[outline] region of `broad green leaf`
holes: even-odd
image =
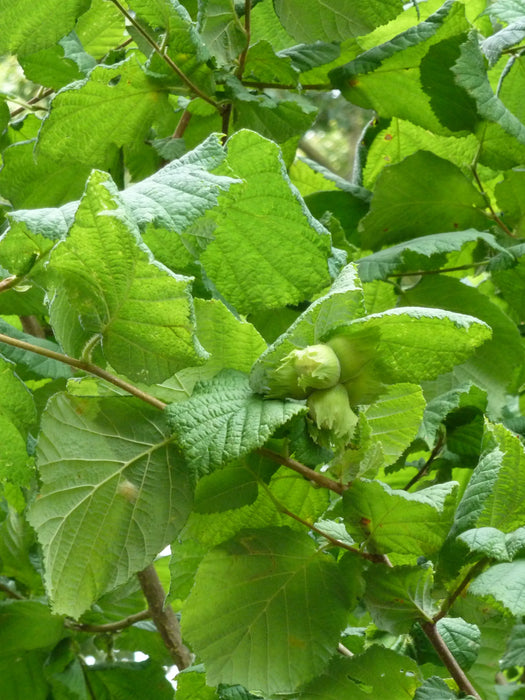
[[[251,35],[252,45],[261,40],[265,40],[269,42],[276,51],[290,47],[298,43],[285,31],[276,14],[273,3],[263,2],[259,2],[252,7],[251,20]]]
[[[283,144],[283,148],[288,140],[294,138],[298,140],[301,135],[311,127],[316,115],[317,111],[313,106],[290,100],[278,102],[265,95],[254,96],[246,92],[236,98],[233,124],[236,130],[249,130],[256,131],[260,136],[273,141],[278,144]]]
[[[243,25],[237,13],[237,9],[233,0],[205,0],[201,9],[204,20],[200,31],[202,38],[208,47],[211,53],[218,60],[219,65],[230,64],[236,59],[246,46],[247,36]]]
[[[9,345],[0,342],[0,351],[2,356],[13,362],[26,370],[25,374],[32,378],[36,376],[44,378],[68,378],[72,376],[72,370],[68,365],[53,359],[19,348]],[[13,338],[56,352],[60,352],[60,347],[53,341],[32,336],[21,331],[2,319],[0,319],[0,332]]]
[[[371,187],[384,167],[398,163],[408,156],[420,150],[429,151],[442,158],[448,160],[468,174],[464,164],[473,162],[479,147],[479,142],[474,134],[447,136],[435,134],[406,120],[393,118],[387,126],[379,132],[369,148],[363,175],[363,179],[365,187]]]
[[[483,54],[481,52],[477,35],[472,31],[468,40],[462,45],[460,56],[452,69],[455,74],[457,83],[466,90],[476,103],[479,114],[488,121],[496,123],[506,132],[517,139],[521,144],[525,144],[525,126],[505,105],[494,93],[490,84],[486,71]]]
[[[525,663],[525,624],[517,624],[513,629],[509,639],[506,651],[503,657],[500,661],[502,668],[509,668],[513,666],[523,666]]]
[[[19,430],[7,414],[0,410],[0,432],[3,444],[0,454],[0,479],[24,486],[28,486],[33,471],[29,466],[29,461],[26,444],[27,441],[25,433]]]
[[[246,465],[241,462],[215,471],[207,475],[207,479],[200,479],[196,487],[194,503],[194,511],[202,514],[225,511],[239,508],[254,502],[258,495],[258,479],[256,474],[252,473]]]
[[[310,215],[298,193],[291,187],[277,146],[252,131],[240,131],[228,140],[227,173],[244,179],[243,184],[233,185],[228,193],[219,196],[219,205],[207,215],[215,222],[214,237],[200,258],[207,274],[219,291],[241,312],[279,307],[285,304],[295,304],[310,298],[329,284],[328,259],[330,252],[330,241],[326,230]]]
[[[0,41],[0,54],[15,53],[22,55],[32,53],[52,45],[73,28],[75,21],[89,6],[89,0],[72,0],[66,3],[61,0],[43,0],[36,5],[30,0],[1,0],[0,5],[0,24],[4,29],[1,34]]]
[[[432,595],[433,576],[431,568],[402,566],[391,568],[376,563],[365,574],[367,587],[365,592],[364,601],[377,627],[396,635],[407,633],[415,622],[423,620],[432,621],[432,617],[435,613],[434,603]]]
[[[0,410],[3,415],[7,416],[20,431],[24,433],[35,425],[36,413],[33,399],[31,394],[27,387],[18,377],[13,371],[15,365],[1,357],[0,360],[0,396],[2,396],[2,401]]]
[[[444,83],[454,93],[454,85],[444,65],[441,74],[435,72],[443,58],[439,51],[432,56],[428,51],[440,42],[463,35],[469,28],[461,3],[448,0],[438,10],[424,21],[410,28],[383,44],[375,46],[344,66],[334,69],[329,75],[334,86],[340,89],[349,101],[362,107],[375,109],[380,116],[405,119],[439,134],[450,134],[450,130],[439,120],[431,106],[431,99],[434,94],[442,101]],[[422,60],[426,57],[426,74],[435,75],[435,81],[423,89]]]
[[[206,675],[201,671],[191,670],[187,670],[177,675],[177,700],[218,700],[220,696],[217,693],[216,689],[212,688],[206,684]]]
[[[52,253],[49,268],[56,285],[50,308],[51,322],[65,350],[74,355],[81,354],[86,343],[100,344],[105,358],[118,371],[133,379],[150,383],[161,382],[185,366],[198,363],[202,354],[194,335],[194,319],[189,288],[190,279],[176,275],[152,260],[150,252],[140,244],[138,232],[119,201],[116,189],[107,174],[96,171],[92,175],[67,239],[59,244]]]
[[[432,676],[426,680],[416,691],[414,696],[414,700],[457,700],[457,695],[452,691],[444,680],[436,676]]]
[[[368,550],[376,553],[387,554],[393,552],[402,554],[431,555],[440,549],[451,525],[455,500],[455,481],[437,485],[412,493],[401,490],[393,490],[387,485],[377,481],[358,480],[352,483],[343,496],[345,524],[347,530],[352,537],[366,546]],[[417,521],[417,529],[413,526]]]
[[[516,554],[525,549],[525,527],[520,527],[507,534],[493,527],[485,526],[481,526],[465,531],[459,535],[458,539],[466,544],[469,550],[479,556],[486,556],[497,561],[512,561]]]
[[[152,123],[166,115],[169,108],[166,93],[159,85],[149,80],[138,64],[131,59],[114,66],[97,66],[83,83],[76,83],[58,93],[53,100],[50,112],[42,125],[36,150],[37,156],[59,162],[66,157],[80,164],[107,169],[112,162],[117,148],[145,138]]]
[[[46,648],[50,649],[55,646],[64,634],[63,618],[56,615],[52,615],[47,605],[35,600],[1,600],[0,605],[0,656],[5,656],[26,651]]]
[[[519,44],[525,37],[525,25],[522,18],[501,29],[491,36],[487,37],[481,44],[481,48],[485,56],[488,58],[490,67],[494,66],[501,56],[504,50],[516,44]]]
[[[118,698],[122,700],[131,700],[138,697],[146,697],[154,692],[156,700],[173,700],[173,687],[166,677],[164,667],[149,660],[138,662],[122,662],[92,665],[84,671],[87,675],[90,689],[97,697]]]
[[[253,80],[263,82],[270,82],[297,85],[298,77],[297,71],[292,67],[292,59],[286,55],[278,57],[269,41],[261,40],[251,46],[248,52],[243,75],[244,80]]]
[[[181,455],[170,443],[164,416],[132,399],[123,398],[87,399],[58,394],[51,399],[44,414],[38,444],[37,459],[42,485],[41,494],[30,510],[30,520],[43,547],[46,567],[46,583],[55,610],[78,618],[102,593],[127,581],[130,576],[150,564],[155,555],[172,540],[185,521],[191,507],[192,491],[189,475]]]
[[[488,14],[493,18],[501,20],[505,22],[512,22],[521,19],[525,13],[525,4],[524,0],[495,0],[487,9]]]
[[[49,686],[46,680],[44,669],[49,652],[36,651],[22,652],[0,657],[0,676],[2,680],[2,693],[7,698],[17,700],[28,698],[32,700],[47,700],[49,696]]]
[[[418,237],[423,230],[427,235],[456,230],[460,231],[471,228],[483,230],[490,224],[483,211],[486,205],[484,197],[455,165],[427,151],[420,151],[382,171],[377,181],[369,212],[360,223],[362,246],[376,250],[382,246]]]
[[[75,81],[83,79],[86,75],[79,68],[76,62],[67,56],[64,47],[60,43],[55,45],[27,55],[19,58],[19,62],[24,71],[26,78],[34,82],[57,90]]]
[[[290,692],[322,670],[335,651],[346,617],[346,592],[333,559],[315,549],[313,541],[304,533],[293,532],[287,528],[270,528],[262,530],[247,530],[211,551],[204,559],[198,571],[194,586],[182,612],[183,635],[206,664],[208,683],[239,683],[248,689],[265,693]]]
[[[17,505],[18,513],[14,506],[4,507],[7,511],[6,517],[0,525],[0,568],[2,575],[16,581],[21,584],[34,594],[39,594],[43,592],[43,587],[40,575],[35,568],[31,558],[31,553],[36,541],[35,533],[28,523],[22,512],[25,508],[25,502],[23,497],[21,507]],[[4,481],[4,489],[3,498],[6,498],[6,485]]]
[[[33,399],[25,384],[13,372],[14,366],[0,356],[0,394],[2,398],[2,403],[0,407],[0,435],[2,435],[2,448],[0,452],[0,478],[15,484],[27,486],[32,475],[32,471],[27,451],[27,432],[35,426],[36,412]]]
[[[86,180],[91,170],[91,166],[74,163],[67,159],[57,163],[45,158],[34,159],[35,141],[17,143],[6,149],[3,155],[3,166],[0,172],[0,184],[3,196],[9,199],[15,208],[26,208],[52,206],[58,206],[81,196],[84,189]]]
[[[125,40],[125,20],[123,15],[113,3],[102,0],[92,0],[89,10],[81,16],[75,26],[75,31],[85,51],[96,59],[101,59],[111,50],[120,45]]]
[[[423,415],[425,403],[421,389],[418,385],[404,384],[396,384],[388,387],[376,400],[362,412],[370,428],[370,440],[380,442],[384,460],[383,466],[388,466],[396,461],[415,438],[417,434]]]
[[[460,617],[446,617],[441,619],[437,623],[437,630],[451,653],[452,653],[458,663],[463,670],[468,670],[475,661],[479,650],[481,634],[477,625],[469,623],[464,620]]]
[[[195,540],[190,539],[182,542],[175,542],[171,544],[170,571],[170,581],[169,598],[174,599],[185,600],[188,596],[192,588],[196,571],[203,557],[208,551],[208,547],[202,545]]]
[[[402,2],[398,0],[370,0],[366,2],[362,0],[328,0],[321,5],[313,0],[275,0],[274,4],[277,15],[287,32],[299,42],[312,43],[316,41],[340,41],[352,36],[360,36],[369,32],[379,25],[384,24],[398,15],[403,9]]]
[[[364,315],[364,300],[362,288],[354,265],[348,265],[342,271],[328,292],[314,302],[290,326],[261,356],[253,366],[250,381],[253,388],[257,391],[263,393],[268,390],[268,380],[270,374],[291,351],[321,342],[327,339],[333,329],[350,322],[354,318]]]
[[[457,410],[468,407],[476,409],[479,416],[485,411],[487,406],[486,393],[471,383],[456,385],[452,388],[441,388],[440,378],[434,382],[424,384],[425,395],[430,397],[426,406],[421,427],[418,436],[424,440],[429,447],[433,446],[441,426],[447,416]],[[476,452],[476,461],[479,455],[479,447]]]
[[[512,614],[516,616],[521,616],[525,614],[525,559],[519,559],[509,563],[500,563],[492,566],[483,572],[471,583],[469,590],[471,594],[484,597],[490,596],[500,603]]]
[[[501,396],[505,391],[514,392],[523,381],[524,350],[522,340],[514,323],[487,297],[474,288],[452,278],[443,276],[434,276],[433,280],[423,279],[413,288],[403,295],[403,303],[419,306],[434,306],[455,312],[460,310],[464,313],[469,313],[487,323],[492,328],[492,338],[487,340],[463,365],[455,370],[455,375],[461,382],[470,381],[489,392],[489,401],[494,403],[505,400]]]
[[[231,370],[224,370],[212,380],[198,384],[191,398],[186,401],[170,405],[167,411],[176,441],[183,451],[191,468],[202,475],[262,446],[277,428],[286,423],[293,417],[306,412],[306,408],[302,403],[278,400],[267,400],[251,391],[247,375]]]
[[[327,671],[306,686],[300,696],[302,700],[340,700],[345,697],[354,700],[366,700],[372,697],[383,698],[411,698],[418,685],[419,670],[416,663],[407,656],[378,644],[372,644],[364,653],[355,655],[351,658],[333,658]]]
[[[410,239],[404,242],[382,250],[360,259],[358,263],[359,276],[363,282],[379,279],[386,279],[396,273],[400,275],[410,272],[440,269],[446,259],[446,253],[461,250],[466,243],[481,241],[490,249],[500,252],[511,262],[513,256],[498,243],[493,235],[473,229],[468,230],[445,233],[438,233]]]
[[[494,527],[506,533],[510,533],[523,526],[525,515],[525,452],[519,437],[501,425],[486,425],[486,430],[502,456],[501,465],[497,472],[497,476],[492,488],[484,502],[483,509],[477,518],[476,525]]]

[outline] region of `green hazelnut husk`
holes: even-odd
[[[322,344],[308,346],[304,349],[292,351],[289,356],[293,356],[294,364],[296,370],[298,374],[298,383],[301,388],[326,389],[333,387],[339,382],[341,369],[337,355],[328,345]]]
[[[326,389],[313,391],[307,399],[310,415],[317,428],[330,432],[337,442],[347,443],[354,433],[358,421],[358,417],[351,408],[348,394],[344,386],[337,384],[336,386]]]
[[[338,335],[327,341],[327,345],[334,351],[337,356],[341,366],[341,372],[340,381],[344,383],[357,376],[362,372],[366,365],[370,363],[375,354],[376,340],[371,338],[363,337],[349,337],[345,335]]]

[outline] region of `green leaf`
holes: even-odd
[[[481,634],[477,625],[469,623],[464,620],[460,617],[448,617],[440,619],[437,623],[437,630],[448,648],[462,669],[466,671],[470,668],[475,661],[479,650]]]
[[[253,366],[250,381],[254,390],[263,393],[267,391],[271,373],[289,353],[295,350],[319,343],[326,339],[334,328],[350,322],[354,317],[364,315],[364,300],[362,288],[354,265],[348,265],[342,271],[328,292],[314,302],[290,326],[261,356]]]
[[[12,655],[0,656],[0,676],[2,680],[2,692],[6,698],[17,700],[29,697],[33,700],[47,700],[49,696],[49,687],[44,674],[45,663],[49,652],[26,652],[22,651]]]
[[[444,680],[436,676],[432,676],[426,680],[416,691],[414,696],[414,700],[456,700],[457,696],[448,686]]]
[[[292,60],[288,55],[278,56],[274,51],[271,43],[265,40],[261,40],[251,46],[248,52],[243,76],[243,80],[253,80],[261,82],[271,82],[285,84],[296,84],[298,80],[298,75],[292,64]]]
[[[519,44],[525,37],[525,26],[522,18],[504,28],[499,30],[493,35],[486,38],[481,45],[481,49],[489,61],[490,68],[495,65],[501,56],[504,50],[516,44]]]
[[[61,0],[43,0],[36,5],[29,0],[1,0],[0,5],[0,25],[10,30],[3,31],[0,40],[0,54],[15,53],[22,55],[32,53],[52,45],[73,28],[75,21],[89,6],[89,0],[73,0],[64,4]]]
[[[487,10],[488,14],[493,18],[501,20],[505,22],[512,22],[521,19],[525,13],[525,5],[523,0],[495,0]]]
[[[60,43],[58,44],[27,55],[19,58],[19,62],[23,69],[26,77],[34,82],[57,90],[75,81],[83,79],[85,75],[79,68],[76,62],[67,56],[64,47]]]
[[[439,233],[413,238],[407,241],[379,251],[360,259],[358,263],[359,276],[363,282],[379,279],[384,280],[396,273],[401,275],[406,272],[413,271],[439,269],[443,264],[446,254],[453,251],[460,251],[467,243],[481,241],[486,244],[489,249],[500,252],[511,262],[513,256],[498,243],[495,237],[491,234],[471,229],[467,230],[444,233]]]
[[[453,516],[456,484],[452,482],[437,485],[412,493],[401,490],[393,490],[386,484],[376,481],[359,480],[352,483],[343,495],[345,526],[350,535],[367,547],[368,551],[384,554],[393,552],[402,554],[431,555],[440,549],[449,530]],[[416,521],[418,528],[413,528]]]
[[[274,6],[280,21],[288,33],[298,41],[307,43],[317,41],[340,41],[345,39],[349,36],[360,36],[371,31],[376,27],[389,21],[397,16],[403,9],[402,2],[398,0],[370,0],[366,2],[362,0],[328,0],[321,5],[313,0],[275,0]]]
[[[490,84],[486,71],[483,54],[480,49],[477,33],[471,32],[468,39],[461,47],[461,54],[452,70],[456,77],[456,82],[467,91],[476,102],[479,114],[488,121],[496,123],[506,132],[517,139],[521,144],[525,144],[525,126],[505,105],[494,93]]]
[[[234,125],[236,130],[243,129],[257,131],[262,137],[273,140],[278,144],[283,144],[293,138],[297,139],[312,126],[317,112],[312,106],[291,100],[278,102],[265,95],[254,96],[247,92],[240,95],[236,95],[234,117]]]
[[[424,21],[399,34],[392,39],[363,53],[351,62],[330,72],[329,76],[334,86],[340,89],[349,101],[362,107],[373,109],[382,117],[400,117],[439,134],[451,134],[450,130],[440,122],[431,106],[432,96],[446,109],[443,99],[444,88],[455,93],[454,104],[458,98],[458,93],[444,65],[439,73],[439,64],[443,59],[441,50],[429,55],[429,50],[440,42],[463,35],[470,28],[465,18],[462,4],[447,0],[438,10]],[[436,81],[425,86],[424,79],[428,76]],[[426,56],[425,76],[421,64]],[[453,111],[448,108],[448,115]]]
[[[509,639],[506,651],[503,657],[500,661],[501,667],[504,669],[514,666],[523,666],[525,663],[525,624],[517,624],[513,629]]]
[[[396,635],[408,633],[415,621],[427,620],[431,622],[435,611],[432,593],[433,577],[432,570],[428,568],[402,566],[391,568],[375,565],[364,574],[367,585],[364,600],[375,624],[380,629],[388,631],[392,634]]]
[[[209,687],[206,683],[206,677],[205,673],[194,670],[187,670],[177,674],[177,700],[216,700],[220,697],[217,693],[216,689]]]
[[[286,528],[269,528],[264,530],[247,530],[210,552],[199,567],[195,583],[182,615],[183,634],[206,664],[208,683],[238,683],[251,690],[269,694],[276,692],[290,692],[322,670],[333,654],[346,619],[346,593],[335,563],[328,555],[316,551],[314,543],[306,534],[294,532]],[[254,596],[254,581],[259,581],[259,592]]]
[[[86,343],[100,343],[105,359],[117,370],[136,380],[152,383],[162,381],[185,366],[198,363],[203,353],[195,340],[193,311],[189,289],[190,280],[175,274],[152,260],[151,253],[140,244],[138,233],[119,201],[118,194],[108,175],[97,171],[93,173],[67,239],[56,247],[51,256],[49,269],[55,281],[56,290],[50,305],[51,322],[66,351],[77,356],[82,353]]]
[[[393,650],[373,643],[364,653],[355,655],[351,658],[333,658],[326,672],[307,685],[301,693],[301,700],[340,700],[345,697],[353,700],[365,700],[371,697],[400,698],[412,698],[418,684],[419,671],[416,663],[406,655],[402,655]]]
[[[228,194],[220,194],[218,207],[207,215],[215,222],[214,238],[201,257],[206,273],[220,292],[241,312],[294,304],[312,297],[330,282],[327,259],[330,254],[330,241],[326,230],[310,215],[298,193],[292,189],[277,146],[253,132],[241,131],[228,140],[227,173],[243,178],[243,184],[233,185]]]
[[[164,416],[132,399],[123,398],[87,399],[58,394],[51,399],[45,410],[38,444],[37,459],[42,485],[41,494],[30,510],[30,520],[43,547],[46,566],[46,584],[56,610],[78,618],[102,593],[127,581],[131,575],[149,565],[156,554],[171,541],[183,524],[191,508],[192,492],[189,475],[179,452],[171,445],[166,429]]]
[[[387,388],[372,405],[369,406],[362,412],[370,428],[370,440],[380,442],[384,461],[383,466],[388,466],[396,461],[415,438],[417,434],[423,415],[425,404],[421,388],[417,385],[405,384],[395,384]]]
[[[35,376],[43,378],[68,378],[72,376],[72,371],[70,367],[62,362],[37,354],[33,352],[2,343],[1,342],[0,347],[2,356],[13,362],[26,370],[31,377]],[[0,332],[15,339],[30,343],[33,345],[51,350],[55,352],[60,352],[60,347],[54,342],[50,340],[40,338],[24,333],[2,319],[0,319]]]
[[[108,52],[121,44],[125,39],[125,20],[123,15],[113,3],[102,0],[92,0],[89,10],[81,16],[75,26],[75,31],[85,51],[97,60],[103,58]]]
[[[480,574],[471,584],[468,591],[472,594],[484,597],[490,596],[500,603],[513,615],[520,616],[525,614],[525,559],[520,559],[510,563],[500,563],[492,566]]]
[[[464,313],[469,313],[487,323],[492,328],[492,338],[487,340],[463,365],[454,370],[455,375],[460,382],[471,381],[488,392],[490,401],[495,403],[504,401],[503,392],[514,392],[523,381],[524,350],[522,340],[514,323],[486,296],[474,288],[450,277],[436,276],[433,280],[423,279],[413,288],[403,295],[403,303],[419,306],[435,306],[455,312],[460,310]],[[500,361],[503,356],[505,361]]]
[[[204,19],[200,32],[203,40],[220,65],[229,64],[236,59],[246,46],[247,36],[244,27],[239,18],[233,0],[205,0],[200,11]]]
[[[129,59],[114,66],[97,66],[83,83],[75,83],[59,92],[53,100],[50,113],[44,121],[38,138],[37,157],[48,158],[55,162],[67,158],[81,164],[93,167],[106,168],[112,164],[117,148],[145,138],[152,123],[166,115],[169,108],[166,93],[159,85],[152,82],[136,62]]]
[[[505,219],[516,232],[517,234],[522,236],[525,232],[525,208],[521,197],[521,193],[525,184],[525,173],[518,171],[512,171],[505,173],[503,181],[497,184],[495,188],[495,192],[499,207],[503,210]]]
[[[422,230],[429,234],[473,228],[482,230],[487,227],[489,222],[483,211],[486,205],[484,197],[455,165],[427,151],[420,151],[382,171],[378,178],[370,210],[361,222],[360,227],[363,247],[377,249],[384,245],[407,240],[418,236]]]
[[[212,380],[198,384],[191,398],[186,401],[170,405],[167,410],[175,438],[183,451],[191,468],[200,473],[206,473],[243,455],[263,445],[278,427],[285,424],[293,417],[306,412],[306,408],[302,403],[278,400],[266,400],[251,391],[247,375],[231,370],[224,370]]]
[[[164,667],[149,660],[139,662],[124,662],[108,664],[99,664],[90,666],[84,671],[87,675],[90,689],[97,697],[110,698],[117,697],[121,700],[132,700],[138,697],[146,697],[154,692],[156,700],[173,700],[173,687],[165,676]]]
[[[53,648],[64,634],[63,618],[50,613],[48,606],[34,600],[1,600],[0,605],[0,656],[9,656],[15,653],[21,653],[30,650]]]

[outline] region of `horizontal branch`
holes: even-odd
[[[0,334],[0,343],[2,343],[41,355],[68,365],[74,368],[88,373],[97,376],[159,409],[163,411],[167,404],[130,383],[122,379],[91,363],[76,359],[49,349],[20,340],[4,334]]]
[[[65,626],[73,630],[89,633],[113,633],[118,632],[136,623],[137,622],[151,618],[151,613],[149,610],[145,610],[122,619],[111,623],[100,624],[80,623],[70,620],[65,620]]]

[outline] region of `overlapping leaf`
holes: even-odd
[[[295,416],[306,412],[305,406],[299,402],[276,400],[267,400],[251,391],[247,376],[239,372],[226,369],[209,382],[203,382],[197,386],[191,398],[186,401],[170,405],[167,410],[176,440],[184,452],[191,468],[201,473],[205,473],[237,458],[263,445],[276,429]]]
[[[191,508],[192,486],[182,457],[170,442],[163,415],[129,398],[88,399],[57,394],[49,402],[44,415],[38,445],[37,459],[42,485],[41,495],[31,509],[30,520],[43,547],[46,567],[46,584],[56,611],[78,618],[103,592],[126,582],[132,574],[143,569],[174,537],[183,524]]]
[[[189,288],[190,280],[176,275],[152,260],[149,251],[140,245],[137,231],[119,202],[116,190],[106,173],[93,172],[68,237],[55,248],[51,256],[50,271],[56,285],[50,308],[51,321],[65,351],[79,356],[87,342],[98,344],[99,337],[104,358],[117,370],[136,380],[151,383],[162,381],[187,365],[198,364],[204,354],[196,342],[193,312]]]
[[[182,617],[183,633],[205,663],[209,683],[238,683],[251,690],[267,693],[292,691],[321,671],[333,653],[346,618],[346,592],[334,561],[324,554],[316,551],[314,543],[306,534],[294,532],[286,528],[268,528],[259,530],[247,530],[210,552],[200,565],[192,592],[184,607]],[[253,585],[256,580],[258,584],[256,596]]]

